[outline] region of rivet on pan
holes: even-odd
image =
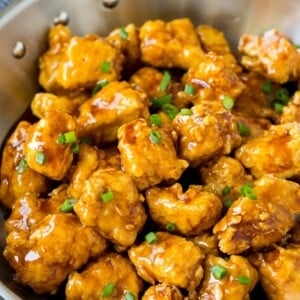
[[[56,25],[60,24],[65,25],[67,25],[69,21],[69,14],[65,11],[61,11],[53,20],[53,24]]]
[[[19,59],[20,58],[24,57],[24,56],[26,52],[26,48],[24,42],[20,41],[17,41],[15,44],[15,45],[12,50],[12,53],[14,57]]]
[[[119,1],[117,0],[102,0],[102,3],[105,8],[107,8],[111,9],[117,6]]]

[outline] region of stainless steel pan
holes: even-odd
[[[0,143],[2,143],[8,131],[25,110],[31,100],[34,93],[39,88],[37,84],[37,56],[46,49],[46,36],[49,25],[61,18],[63,22],[69,19],[69,25],[74,33],[80,35],[92,32],[100,34],[106,34],[115,27],[122,26],[130,22],[140,25],[146,20],[159,18],[167,20],[180,17],[190,17],[195,25],[206,23],[213,25],[224,31],[232,46],[235,47],[239,36],[244,32],[261,33],[268,29],[276,27],[285,34],[291,37],[296,44],[300,44],[300,1],[296,0],[202,0],[107,0],[17,0],[0,12]],[[33,295],[27,290],[14,283],[11,270],[0,253],[0,299],[45,299]],[[2,254],[5,239],[3,227],[3,218],[1,213],[0,222],[0,250]]]

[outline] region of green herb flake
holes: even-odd
[[[223,279],[226,275],[227,271],[223,266],[219,265],[214,265],[214,266],[210,268],[210,270],[215,278],[219,280]]]
[[[241,136],[249,136],[251,133],[250,128],[244,124],[240,122],[238,122],[236,123],[238,131]]]
[[[171,76],[169,72],[168,71],[164,71],[162,80],[161,81],[159,87],[160,91],[166,91],[167,88],[171,81]]]
[[[116,284],[114,283],[109,283],[105,284],[105,285],[102,292],[102,297],[105,298],[111,297],[115,288]]]
[[[256,200],[257,198],[257,196],[253,188],[253,184],[251,183],[246,183],[248,184],[244,184],[240,189],[240,192],[242,196],[247,197],[252,200]]]
[[[171,104],[166,104],[162,106],[162,111],[168,116],[170,120],[173,120],[178,113],[179,111],[179,109],[175,106]]]
[[[184,88],[184,92],[190,95],[195,95],[196,89],[193,85],[186,84]]]
[[[239,275],[241,276],[237,276],[237,279],[239,283],[244,284],[246,285],[251,284],[251,279],[247,276]]]
[[[70,198],[66,199],[60,207],[61,212],[67,213],[73,211],[73,207],[75,203],[75,199],[73,198]]]
[[[121,27],[119,31],[119,33],[121,37],[123,40],[127,40],[129,35],[128,34],[128,33],[124,27]]]
[[[263,84],[261,88],[261,89],[265,94],[270,95],[272,92],[273,87],[273,83],[269,80],[266,80]]]
[[[148,232],[150,233],[146,234],[145,239],[146,243],[151,244],[153,244],[158,241],[158,237],[157,237],[156,233],[152,232]]]
[[[108,80],[104,79],[105,80],[99,80],[94,87],[92,91],[92,96],[96,95],[101,89],[109,84]]]
[[[162,121],[159,115],[157,114],[151,114],[149,118],[151,123],[156,126],[158,126],[162,125]]]
[[[105,61],[101,64],[100,69],[100,70],[102,73],[106,73],[110,71],[111,67],[111,63],[109,61]]]
[[[17,167],[16,168],[18,174],[23,174],[28,168],[28,166],[26,158],[22,158],[19,163]]]
[[[232,109],[234,105],[234,101],[233,98],[232,98],[229,96],[224,96],[223,101],[223,105],[225,109],[230,110]]]
[[[149,137],[149,138],[151,142],[151,143],[159,145],[161,142],[161,133],[160,135],[159,131],[155,130],[151,130]]]
[[[101,194],[101,198],[103,202],[103,203],[107,203],[113,200],[114,199],[114,195],[112,191],[108,191],[106,192],[105,192]]]
[[[46,161],[46,157],[45,153],[41,151],[37,151],[35,158],[36,162],[41,165],[44,165]]]

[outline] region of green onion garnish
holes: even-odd
[[[230,110],[233,108],[234,104],[234,100],[229,96],[224,96],[223,101],[223,105],[225,109]]]
[[[161,142],[161,134],[156,130],[151,130],[149,138],[151,142],[151,143],[159,145]]]
[[[135,300],[136,299],[135,295],[131,292],[130,291],[126,293],[125,296],[125,300]]]
[[[196,88],[194,86],[187,84],[186,84],[184,88],[184,92],[188,94],[193,95],[195,94]]]
[[[45,165],[44,164],[46,160],[46,155],[41,151],[37,151],[35,158],[36,162],[41,165]]]
[[[120,29],[119,33],[121,37],[123,40],[127,40],[128,38],[128,33],[124,27],[120,28]]]
[[[191,109],[187,108],[182,108],[180,111],[181,114],[184,115],[192,115],[192,113]]]
[[[67,199],[66,199],[60,207],[61,212],[67,213],[72,211],[73,210],[74,202],[75,204],[75,199],[73,198],[69,198]]]
[[[92,91],[92,96],[93,96],[100,90],[104,87],[109,84],[108,80],[104,79],[105,80],[99,80],[94,87]]]
[[[263,84],[261,88],[261,89],[264,93],[269,95],[270,94],[272,93],[273,85],[271,81],[270,80],[266,80]]]
[[[284,88],[281,88],[277,90],[275,94],[275,98],[280,101],[280,103],[284,104],[285,106],[289,101],[289,94],[288,90]]]
[[[71,146],[71,150],[74,154],[78,154],[79,153],[80,147],[78,143],[73,143]]]
[[[274,108],[276,112],[281,113],[283,112],[284,105],[280,103],[276,102],[274,104]]]
[[[158,126],[162,125],[162,121],[159,115],[157,114],[151,114],[149,118],[151,123],[156,126]]]
[[[84,144],[92,145],[92,141],[87,137],[81,137],[80,139],[80,143],[86,143]]]
[[[241,276],[237,276],[237,281],[238,279],[239,283],[244,284],[251,284],[251,279],[247,276],[239,275]]]
[[[240,189],[240,194],[241,192],[242,196],[250,198],[252,200],[256,200],[257,198],[257,196],[254,190],[253,189],[253,184],[249,183],[246,183],[248,184],[244,184]]]
[[[105,61],[101,64],[100,69],[100,71],[103,73],[109,72],[111,67],[111,63],[109,61]]]
[[[169,95],[165,95],[161,97],[151,99],[151,101],[154,107],[160,107],[166,104],[170,104],[172,99],[172,94],[167,94]]]
[[[176,225],[174,223],[170,222],[168,222],[165,227],[167,231],[172,232],[176,229]]]
[[[249,127],[244,124],[240,122],[238,122],[236,123],[238,131],[241,136],[249,136],[251,132]]]
[[[152,232],[149,232],[147,235],[146,233],[145,240],[148,244],[152,244],[158,241],[158,237],[157,237],[156,233]]]
[[[168,116],[170,120],[173,120],[179,111],[179,109],[175,106],[171,104],[164,104],[162,107],[163,112]]]
[[[212,273],[215,278],[220,280],[224,278],[225,277],[227,272],[225,268],[223,266],[219,265],[216,265],[210,268],[210,269]]]
[[[225,196],[229,194],[231,190],[232,189],[228,186],[225,186],[222,191],[222,196]]]
[[[108,191],[106,192],[105,192],[101,194],[101,198],[104,203],[106,203],[112,200],[113,200],[114,196],[113,192],[112,191]]]
[[[58,136],[58,140],[57,140],[59,144],[65,144],[65,138],[64,134],[59,134]]]
[[[116,285],[115,283],[107,283],[104,287],[103,291],[102,292],[102,297],[106,298],[112,296],[114,289]]]
[[[230,199],[225,199],[224,198],[223,203],[224,208],[228,209],[232,204],[234,202]]]
[[[161,81],[159,87],[161,92],[162,91],[166,91],[167,88],[171,80],[171,76],[169,72],[168,71],[164,71],[162,80]]]
[[[69,131],[71,132],[67,132],[65,133],[59,134],[58,139],[58,143],[61,144],[71,144],[75,142],[76,142],[76,135],[74,131]]]
[[[26,158],[22,158],[19,163],[16,169],[18,174],[22,174],[27,170],[28,166]]]

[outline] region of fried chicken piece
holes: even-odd
[[[230,96],[234,100],[241,94],[245,87],[244,83],[240,80],[236,73],[226,66],[225,60],[223,56],[218,56],[211,52],[206,54],[199,63],[192,66],[188,70],[185,74],[182,79],[183,84],[188,84],[194,86],[196,89],[197,98],[195,98],[193,102],[195,105],[199,104],[203,101],[208,100],[223,100],[225,96]]]
[[[158,300],[156,299],[163,300],[183,300],[184,298],[182,294],[179,289],[175,286],[162,283],[154,286],[150,286],[145,292],[141,299],[142,300]]]
[[[299,272],[300,256],[300,245],[290,244],[285,248],[277,246],[274,250],[266,252],[258,253],[252,256],[250,260],[258,269],[261,279],[262,286],[267,295],[268,299],[273,300],[285,300],[298,299],[300,294],[300,288],[299,284],[300,276]]]
[[[196,105],[191,108],[192,114],[190,115],[177,114],[173,122],[179,137],[179,156],[188,161],[192,167],[196,167],[212,158],[213,156],[228,154],[236,147],[240,145],[242,139],[238,132],[234,117],[229,110],[226,110],[221,103],[214,101]]]
[[[201,265],[204,258],[204,255],[200,249],[190,241],[188,241],[182,237],[164,232],[157,232],[156,235],[158,239],[155,243],[149,244],[145,241],[139,245],[135,245],[130,248],[128,252],[130,260],[133,263],[137,270],[138,275],[147,282],[153,285],[157,282],[168,284],[187,289],[191,291],[195,289],[199,284],[203,275],[203,269]]]
[[[213,231],[217,236],[219,240],[219,247],[222,252],[229,254],[238,254],[243,252],[250,248],[256,251],[264,247],[272,246],[275,243],[283,239],[287,232],[295,226],[295,215],[300,212],[300,206],[299,201],[300,189],[297,183],[271,176],[265,176],[255,182],[253,187],[248,187],[242,196],[234,202],[228,210],[225,216],[214,226]]]
[[[149,188],[146,192],[146,201],[148,205],[150,216],[162,229],[166,229],[170,223],[174,227],[174,231],[187,236],[200,234],[203,231],[212,227],[221,216],[222,204],[219,198],[212,193],[204,191],[203,190],[202,186],[192,185],[183,193],[182,186],[178,183],[176,183],[170,187],[162,188],[157,187]]]
[[[196,28],[203,50],[207,53],[211,51],[218,55],[223,56],[225,65],[230,69],[232,69],[236,74],[242,71],[241,67],[238,63],[230,48],[229,44],[225,37],[223,32],[209,25],[204,24],[199,26]]]
[[[90,99],[80,106],[80,114],[77,120],[78,122],[79,132],[80,136],[86,136],[93,140],[96,144],[112,142],[117,139],[117,131],[120,126],[124,124],[140,117],[146,118],[149,116],[149,112],[148,108],[149,104],[148,99],[145,93],[137,89],[135,89],[128,83],[124,81],[120,82],[112,82],[106,86]]]
[[[252,176],[247,174],[242,164],[237,160],[230,157],[222,156],[216,160],[211,161],[209,164],[201,168],[200,167],[200,171],[201,177],[204,183],[204,190],[215,193],[218,197],[222,199],[223,203],[229,200],[232,202],[239,198],[240,194],[240,189],[242,185],[252,182],[253,180]]]
[[[40,74],[39,75],[39,82],[47,92],[57,92],[91,88],[100,80],[114,81],[120,79],[124,57],[120,51],[104,39],[94,35],[88,35],[84,37],[71,36],[70,30],[62,25],[58,25],[51,28],[49,34],[49,48],[44,54],[40,56],[39,63]]]
[[[169,22],[165,22],[161,20],[151,20],[146,22],[141,26],[139,35],[141,42],[140,46],[141,48],[141,61],[155,67],[170,68],[179,67],[177,68],[187,69],[194,64],[196,64],[202,59],[203,53],[195,28],[189,19],[185,18],[181,19],[176,19]]]
[[[42,174],[54,180],[60,180],[64,178],[73,160],[72,143],[60,143],[59,140],[60,135],[67,133],[74,133],[76,139],[76,134],[77,128],[75,120],[71,116],[64,112],[60,111],[51,111],[46,114],[45,118],[40,119],[37,123],[33,124],[29,129],[27,138],[24,144],[23,152],[29,167]]]
[[[205,259],[204,272],[204,279],[201,286],[198,299],[205,300],[214,300],[212,299],[221,300],[249,300],[249,294],[255,286],[258,280],[258,274],[255,268],[249,263],[247,259],[241,256],[231,255],[227,261],[219,256],[210,255]],[[220,266],[226,271],[220,276],[214,274],[214,269]]]
[[[69,96],[61,95],[57,95],[50,93],[36,93],[31,103],[31,110],[33,114],[39,118],[44,118],[47,112],[52,111],[62,111],[67,113],[71,115],[77,115],[78,108],[84,101],[88,99],[86,94],[82,93],[77,95],[67,95]]]
[[[136,273],[133,267],[128,259],[116,253],[110,253],[99,257],[96,261],[91,263],[81,272],[72,272],[69,276],[65,291],[67,300],[87,299],[92,300],[107,299],[108,296],[105,296],[105,291],[108,285],[112,285],[112,292],[108,299],[114,300],[125,299],[126,295],[132,295],[135,297],[127,299],[138,299],[138,295],[142,288],[142,282]]]
[[[133,179],[139,189],[142,190],[165,181],[177,180],[188,166],[188,163],[184,160],[177,158],[173,137],[168,130],[163,127],[150,126],[146,121],[147,120],[139,119],[126,124],[119,128],[118,135],[118,147],[121,154],[121,161],[124,169]]]
[[[299,153],[300,143],[300,124],[295,122],[293,123],[289,123],[271,126],[269,130],[265,131],[262,135],[250,140],[235,151],[235,157],[240,160],[245,167],[250,169],[253,176],[259,178],[266,174],[272,174],[284,178],[288,178],[300,175],[300,157]]]
[[[130,68],[139,61],[140,57],[140,49],[139,30],[135,24],[130,23],[126,27],[118,28],[114,29],[105,39],[110,42],[113,46],[119,49],[125,58],[125,62],[126,66]]]
[[[90,227],[86,227],[80,224],[73,214],[61,214],[49,214],[40,221],[32,225],[31,231],[13,231],[8,235],[6,240],[7,244],[4,251],[4,256],[16,272],[16,278],[19,283],[29,286],[38,294],[49,293],[55,293],[59,286],[66,278],[70,272],[81,267],[87,262],[90,257],[95,257],[101,254],[106,248],[106,240],[94,232]]]
[[[190,242],[191,241],[200,248],[205,255],[209,255],[210,254],[218,256],[219,255],[218,242],[216,235],[213,235],[213,234],[209,232],[204,231],[199,234],[199,235],[189,238]]]
[[[284,83],[297,77],[297,72],[299,61],[299,55],[296,48],[294,46],[289,40],[276,29],[271,29],[273,30],[266,31],[262,37],[251,34],[246,34],[242,35],[239,41],[238,49],[243,55],[241,62],[246,69],[260,73],[265,77],[280,84]]]
[[[11,208],[17,198],[29,193],[43,194],[47,191],[49,183],[46,177],[29,167],[26,159],[23,154],[24,144],[28,136],[29,129],[31,128],[31,124],[25,121],[20,121],[16,128],[7,141],[2,153],[1,172],[0,196],[1,202],[6,208]]]
[[[296,91],[294,95],[293,95],[291,99],[285,107],[284,105],[283,111],[280,117],[280,122],[281,124],[285,123],[294,122],[300,123],[300,91]]]
[[[146,220],[146,214],[143,205],[144,198],[138,191],[130,176],[121,171],[111,168],[109,169],[100,169],[94,172],[85,182],[81,196],[74,205],[74,210],[82,224],[93,227],[97,231],[103,236],[115,244],[127,247],[134,243],[138,233],[142,228]]]
[[[273,101],[274,93],[278,90],[279,86],[274,83],[268,83],[272,89],[266,93],[262,90],[267,83],[267,79],[258,73],[254,72],[247,73],[242,73],[240,76],[240,80],[245,84],[245,88],[236,100],[233,109],[233,113],[236,114],[256,119],[269,119],[277,122],[280,114],[276,112],[270,104],[271,101]]]

